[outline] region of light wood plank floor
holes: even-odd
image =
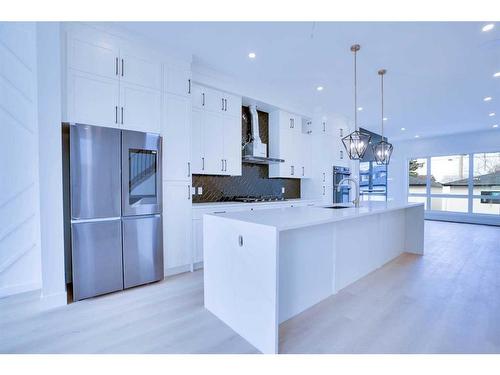
[[[280,330],[280,353],[500,353],[500,227],[435,222],[426,222],[425,257],[405,254],[331,297],[281,325]],[[203,308],[203,274],[199,271],[176,276],[160,283],[83,301],[50,311],[41,311],[35,293],[29,293],[0,300],[0,352],[5,353],[257,353],[253,347],[210,313]]]

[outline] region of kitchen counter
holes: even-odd
[[[204,284],[205,307],[263,353],[279,353],[279,325],[356,281],[405,252],[423,255],[424,237],[424,206],[420,203],[384,202],[363,202],[360,208],[331,209],[315,206],[282,207],[218,213],[206,213],[203,217]]]
[[[357,208],[353,207],[338,209],[333,209],[322,207],[311,207],[307,206],[290,208],[290,207],[262,210],[251,212],[246,211],[242,212],[232,212],[217,215],[223,218],[270,226],[275,228],[279,231],[294,229],[315,225],[325,224],[343,220],[355,219],[355,218],[414,207],[421,206],[422,203],[377,202],[364,202],[362,206]]]
[[[301,203],[303,204],[310,203],[314,203],[318,200],[306,199],[299,198],[297,199],[290,199],[279,201],[252,202],[251,203],[230,201],[220,202],[215,202],[193,203],[192,206],[193,209],[206,209],[226,207],[226,206],[231,207],[242,205],[246,206],[257,205],[285,205],[297,203]]]

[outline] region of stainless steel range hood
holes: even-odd
[[[243,146],[243,150],[242,163],[263,164],[269,164],[282,163],[286,160],[275,158],[271,158],[267,157],[267,145],[263,143],[260,138],[259,130],[259,126],[258,115],[255,105],[251,105],[249,106],[251,117],[251,140]]]
[[[269,164],[282,163],[286,161],[283,159],[271,158],[267,157],[263,157],[248,155],[243,155],[242,160],[243,163],[260,164]]]

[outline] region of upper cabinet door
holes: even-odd
[[[191,92],[192,104],[193,108],[204,109],[205,107],[206,99],[206,95],[205,88],[201,86],[192,84],[191,88]]]
[[[68,67],[79,71],[97,75],[104,77],[119,79],[119,48],[116,40],[104,33],[99,33],[95,30],[89,27],[82,27],[76,31],[69,33],[67,47],[67,59]]]
[[[242,124],[240,119],[235,117],[230,117],[224,116],[224,129],[223,131],[224,143],[223,147],[224,151],[224,173],[233,176],[242,174]]]
[[[161,92],[132,84],[124,84],[123,81],[120,85],[120,98],[119,119],[120,125],[127,129],[141,131],[145,132],[160,133],[161,129]]]
[[[140,49],[137,49],[126,46],[122,46],[120,49],[120,59],[119,63],[120,79],[121,81],[146,87],[157,90],[161,90],[162,74],[161,65],[160,61],[148,56],[148,54]]]
[[[205,164],[204,141],[204,129],[203,125],[204,119],[204,114],[202,110],[193,107],[191,121],[191,172],[197,174],[201,174],[205,173]]]
[[[190,161],[191,147],[191,105],[190,98],[167,93],[164,97],[164,102],[163,111],[165,120],[162,127],[163,143],[163,156],[164,160],[163,165],[163,178],[167,180],[191,180],[191,165]]]
[[[67,81],[68,87],[67,105],[68,115],[67,121],[77,123],[110,127],[119,127],[120,116],[119,101],[119,84],[118,80],[106,78],[77,71],[72,69],[68,69]]]
[[[241,113],[242,101],[241,97],[236,96],[227,94],[224,98],[225,102],[224,103],[224,111],[227,115],[236,117],[241,120]]]
[[[203,140],[204,144],[204,173],[218,175],[224,174],[225,169],[223,148],[224,144],[224,118],[222,115],[212,112],[205,112],[203,124],[204,132]]]
[[[191,73],[189,69],[185,68],[164,65],[164,90],[170,93],[182,96],[189,96],[192,90],[191,77]]]

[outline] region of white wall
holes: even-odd
[[[496,152],[500,151],[500,129],[493,129],[480,132],[462,133],[437,137],[418,139],[406,141],[394,142],[394,149],[389,168],[388,189],[388,199],[393,200],[406,200],[408,183],[407,166],[408,159],[416,157],[439,156],[479,152]]]
[[[39,214],[38,153],[37,99],[36,30],[36,23],[12,23],[0,22],[0,297],[25,291],[39,289],[41,284]]]
[[[38,96],[39,157],[40,189],[40,216],[42,279],[42,300],[46,308],[66,304],[64,260],[62,170],[61,119],[61,36],[60,23],[37,23]]]

